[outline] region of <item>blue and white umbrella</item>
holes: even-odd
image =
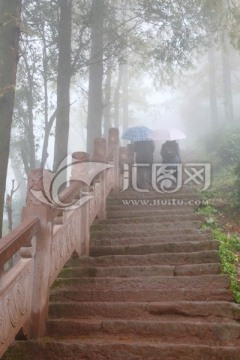
[[[149,139],[149,135],[152,131],[152,130],[146,127],[142,126],[134,126],[136,127],[131,127],[126,129],[123,133],[122,135],[122,139],[124,139],[129,140],[133,142],[138,141],[148,140]]]

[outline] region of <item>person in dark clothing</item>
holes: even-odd
[[[162,146],[160,154],[161,154],[163,163],[181,163],[181,160],[179,146],[175,139],[172,141],[166,141]]]
[[[152,140],[144,140],[142,141],[138,141],[134,142],[135,161],[138,164],[149,164],[149,166],[138,166],[137,169],[137,181],[138,187],[143,188],[147,186],[147,185],[151,180],[151,172],[153,160],[154,144]]]
[[[181,162],[180,152],[178,142],[177,144],[176,140],[172,140],[174,141],[166,141],[162,146],[160,153],[162,157],[162,163],[167,164],[180,164]],[[175,179],[173,187],[177,185],[178,177],[178,167],[175,165],[171,166],[167,166],[167,169],[173,171],[173,175]]]

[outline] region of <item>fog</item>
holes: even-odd
[[[154,80],[147,73],[138,78],[134,77],[129,79],[129,85],[131,89],[129,96],[129,127],[145,125],[153,130],[164,127],[173,127],[182,130],[186,135],[186,140],[181,140],[180,146],[185,149],[191,150],[197,140],[209,133],[214,131],[211,125],[211,115],[209,87],[209,67],[207,54],[202,54],[196,58],[194,67],[187,71],[183,72],[180,77],[174,78],[174,82],[170,87],[163,84],[161,89],[154,86]],[[71,103],[69,145],[68,150],[70,154],[76,151],[86,151],[86,141],[87,133],[86,129],[87,117],[87,97],[79,93],[73,85],[71,91]],[[231,73],[232,99],[233,105],[234,123],[237,125],[240,119],[240,88],[239,84],[240,76],[240,71],[239,67],[240,59],[239,53],[231,47],[229,47],[229,70]],[[216,49],[215,54],[216,88],[218,112],[218,116],[221,126],[227,126],[225,111],[224,89],[221,58],[222,56],[221,51]],[[46,164],[46,168],[52,169],[54,149],[54,135],[49,140],[48,153],[49,155]],[[10,161],[8,174],[7,191],[9,192],[11,188],[11,181],[14,177]],[[121,137],[123,129],[121,118],[119,128]],[[156,142],[156,147],[158,152],[162,142]],[[84,82],[82,86],[87,91],[88,82]],[[41,136],[36,127],[36,137]],[[121,140],[122,145],[127,145],[127,141]],[[40,157],[41,145],[38,152]]]

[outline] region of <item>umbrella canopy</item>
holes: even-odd
[[[149,138],[149,133],[153,132],[152,131],[152,130],[146,127],[142,126],[134,126],[136,127],[131,127],[126,129],[123,133],[122,135],[122,139],[126,139],[132,141],[132,142],[139,141],[148,140]]]
[[[149,139],[156,140],[166,140],[164,141],[171,140],[176,140],[185,139],[186,137],[186,135],[181,131],[175,128],[163,128],[156,130],[149,133]]]

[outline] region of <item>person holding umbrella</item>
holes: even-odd
[[[162,157],[162,162],[165,163],[181,163],[181,158],[180,153],[179,146],[176,140],[185,139],[186,135],[181,131],[175,128],[162,128],[157,130],[153,131],[149,134],[149,138],[153,139],[154,140],[162,140],[166,142],[162,145],[162,147],[160,153]]]
[[[177,144],[176,140],[167,140],[162,146],[160,153],[160,154],[162,157],[162,162],[165,163],[169,164],[172,163],[181,163],[180,151],[178,143]]]
[[[141,140],[143,141],[138,141],[134,142],[135,161],[138,165],[137,170],[137,184],[139,188],[146,188],[151,182],[151,173],[153,160],[154,144],[152,140]]]
[[[133,149],[135,154],[135,162],[138,164],[137,169],[137,184],[139,188],[145,188],[151,180],[151,166],[153,162],[153,157],[154,145],[153,141],[149,139],[149,134],[152,130],[144,126],[137,126],[128,128],[124,131],[122,135],[122,139],[130,140],[133,145]],[[147,164],[146,166],[140,166],[143,164]]]
[[[149,134],[149,138],[156,140],[161,140],[165,141],[161,148],[160,154],[162,158],[162,163],[166,165],[166,181],[171,177],[175,178],[174,185],[172,186],[176,186],[178,179],[178,172],[179,168],[177,164],[181,164],[181,158],[180,153],[179,146],[176,140],[185,139],[186,135],[178,129],[174,128],[162,128],[156,130]]]

